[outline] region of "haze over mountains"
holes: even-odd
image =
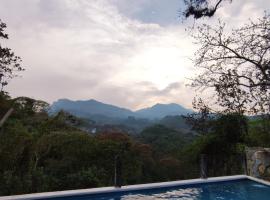
[[[185,115],[192,112],[192,110],[187,109],[180,105],[172,103],[173,104],[157,104],[151,107],[146,108],[135,111],[100,102],[92,99],[90,100],[82,100],[74,101],[67,99],[60,99],[51,105],[50,113],[54,114],[62,110],[71,114],[77,117],[84,119],[84,124],[80,128],[89,132],[96,132],[112,129],[116,129],[135,134],[140,133],[144,128],[158,124],[162,125],[175,130],[183,132],[189,132],[190,129],[181,115]]]
[[[66,111],[79,117],[86,118],[101,117],[110,118],[125,119],[130,117],[141,118],[152,120],[160,119],[166,116],[185,115],[192,112],[192,110],[184,108],[183,106],[174,103],[168,104],[157,104],[151,107],[146,108],[135,111],[132,111],[128,109],[119,107],[112,105],[103,103],[92,99],[90,100],[82,100],[74,101],[67,99],[60,99],[51,105],[51,112],[55,113],[61,110]]]

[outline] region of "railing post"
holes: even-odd
[[[206,179],[207,179],[207,155],[205,154],[201,154],[200,161],[200,174],[201,178]]]
[[[245,152],[242,156],[242,162],[245,176],[246,175],[248,175],[247,164],[247,159],[246,154]]]
[[[116,155],[115,158],[115,167],[114,182],[114,186],[120,188],[122,185],[121,176],[122,178],[122,163],[119,155]]]

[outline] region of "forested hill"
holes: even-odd
[[[0,173],[1,177],[0,184],[0,195],[16,194],[98,187],[113,185],[114,171],[114,157],[119,154],[124,165],[122,178],[124,185],[198,178],[198,157],[203,153],[216,158],[213,170],[216,173],[209,176],[229,175],[241,173],[242,164],[235,159],[234,154],[242,153],[245,146],[269,146],[269,123],[257,121],[248,125],[249,131],[245,132],[247,127],[243,127],[247,122],[244,116],[233,114],[214,117],[206,134],[198,135],[186,134],[161,125],[156,125],[146,128],[138,135],[131,135],[127,133],[114,131],[110,132],[105,131],[95,134],[90,134],[77,128],[83,121],[64,112],[51,116],[45,112],[47,103],[24,97],[14,99],[2,94],[0,98],[0,110],[4,111],[12,107],[14,111],[0,131]],[[164,124],[173,121],[169,116],[160,121]],[[177,124],[181,119],[174,118],[175,122],[172,126]]]
[[[44,102],[25,97],[13,99],[6,95],[0,93],[0,111],[6,111],[10,108],[14,109],[12,114],[0,130],[0,173],[1,177],[0,184],[0,195],[4,195],[63,190],[109,186],[113,185],[114,175],[114,159],[116,155],[120,155],[124,166],[122,178],[124,185],[165,181],[187,178],[193,178],[196,174],[188,173],[189,167],[185,167],[181,162],[180,155],[184,154],[184,148],[194,140],[192,135],[184,134],[160,125],[151,126],[146,129],[138,136],[132,136],[122,131],[120,132],[115,131],[109,132],[104,131],[96,134],[90,134],[78,128],[85,121],[64,112],[60,112],[54,115],[50,115],[46,112],[47,104]]]
[[[85,123],[82,128],[89,132],[94,132],[102,130],[115,129],[122,130],[126,131],[130,133],[137,134],[141,132],[145,128],[157,124],[161,124],[169,128],[180,131],[185,132],[190,132],[190,128],[185,122],[185,121],[181,115],[185,115],[192,112],[192,110],[187,109],[180,105],[172,103],[170,104],[157,104],[151,107],[142,109],[136,111],[132,111],[128,109],[118,107],[113,105],[107,104],[95,100],[91,100],[81,101],[83,100],[74,101],[66,99],[60,99],[52,104],[49,111],[51,114],[55,114],[62,110],[75,116],[81,118],[85,119],[85,121],[90,120],[91,123]]]

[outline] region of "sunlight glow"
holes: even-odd
[[[188,77],[190,72],[188,67],[186,67],[188,58],[182,56],[183,54],[179,48],[174,47],[162,46],[157,47],[152,47],[143,49],[143,50],[129,60],[127,70],[120,74],[119,80],[124,81],[132,81],[136,82],[141,81],[147,81],[152,83],[159,89],[163,89],[173,82],[184,81],[186,77]]]

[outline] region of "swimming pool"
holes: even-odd
[[[179,199],[184,200],[270,200],[270,186],[265,182],[246,176],[232,176],[230,177],[211,178],[206,180],[201,179],[197,179],[186,181],[180,181],[163,183],[147,184],[132,186],[128,186],[116,189],[111,187],[105,188],[85,190],[79,190],[58,192],[34,194],[35,196],[28,195],[13,196],[13,199],[30,199],[53,200],[150,200],[154,199],[158,200],[169,199],[175,200]]]

